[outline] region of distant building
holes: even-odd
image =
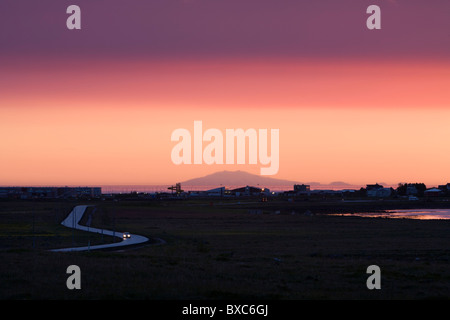
[[[0,187],[0,198],[19,199],[52,199],[81,198],[100,198],[102,194],[101,187]]]
[[[56,193],[58,198],[97,198],[101,197],[101,188],[99,187],[65,187],[61,188],[56,188]]]
[[[366,192],[368,197],[375,197],[382,198],[391,196],[392,191],[391,188],[385,188],[377,183],[378,184],[372,184],[366,185]]]
[[[379,190],[383,189],[383,186],[378,184],[370,184],[366,185],[366,192],[368,197],[376,197]]]
[[[247,186],[245,187],[243,187],[230,190],[231,193],[237,196],[252,196],[259,195],[262,193],[263,189],[255,187]]]
[[[294,192],[298,194],[310,194],[310,185],[306,185],[302,184],[301,185],[297,184],[295,185],[294,186]]]
[[[442,194],[442,190],[438,188],[433,188],[425,190],[424,195],[425,193],[425,196],[429,197],[433,197],[440,196]]]
[[[325,190],[321,189],[319,190],[312,190],[310,194],[312,195],[327,196],[342,196],[343,191],[341,190]]]
[[[224,196],[228,190],[225,189],[225,187],[221,187],[213,189],[212,189],[205,191],[204,192],[205,195],[210,196]]]

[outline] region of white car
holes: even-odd
[[[123,240],[125,240],[131,238],[131,234],[128,232],[124,232],[123,235]]]

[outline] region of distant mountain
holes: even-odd
[[[352,185],[345,182],[339,181],[334,181],[336,182],[332,182],[328,185],[333,186],[352,186]]]
[[[182,187],[185,186],[190,186],[194,187],[205,186],[217,187],[222,186],[228,187],[241,186],[246,186],[275,187],[288,187],[293,188],[293,184],[303,184],[310,185],[312,189],[340,189],[342,188],[347,189],[354,188],[359,189],[359,186],[355,186],[341,181],[337,181],[327,184],[323,184],[319,182],[302,182],[290,180],[272,178],[270,177],[253,174],[242,171],[222,171],[201,177],[192,179],[181,182]]]
[[[300,182],[281,179],[277,179],[265,176],[262,176],[242,171],[221,171],[203,177],[191,179],[180,183],[181,185],[192,186],[221,186],[219,185],[228,186],[256,186],[258,185],[262,187],[267,186],[292,186]]]

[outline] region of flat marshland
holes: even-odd
[[[362,203],[345,205],[337,201],[320,202],[276,203],[199,201],[88,201],[83,203],[47,201],[0,201],[0,219],[1,299],[157,299],[172,300],[195,299],[255,299],[278,300],[305,299],[446,299],[450,297],[450,220],[425,220],[330,216],[325,213],[335,213],[380,210],[387,204]],[[146,245],[119,251],[50,252],[49,249],[91,245],[116,241],[110,237],[66,228],[59,224],[77,204],[93,204],[85,213],[82,224],[90,220],[92,226],[109,230],[126,231],[153,239]],[[75,264],[81,268],[81,290],[67,290],[67,267]],[[381,268],[381,290],[369,290],[366,285],[367,269],[372,264]],[[157,238],[165,240],[164,244],[155,243]],[[410,204],[395,203],[388,206],[402,206]],[[304,214],[308,209],[313,214]]]

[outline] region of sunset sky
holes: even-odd
[[[0,185],[135,185],[170,184],[224,170],[242,170],[258,174],[261,165],[174,165],[171,160],[171,151],[176,143],[170,140],[172,131],[183,127],[193,132],[193,121],[202,120],[204,129],[260,128],[280,130],[280,168],[274,178],[325,183],[344,181],[352,184],[418,182],[433,186],[450,182],[450,2],[446,0],[418,1],[414,0],[354,1],[193,0],[25,1],[2,0],[0,6]],[[375,3],[381,7],[381,30],[368,30],[366,7]],[[68,30],[66,8],[73,3],[81,7],[81,30]]]

